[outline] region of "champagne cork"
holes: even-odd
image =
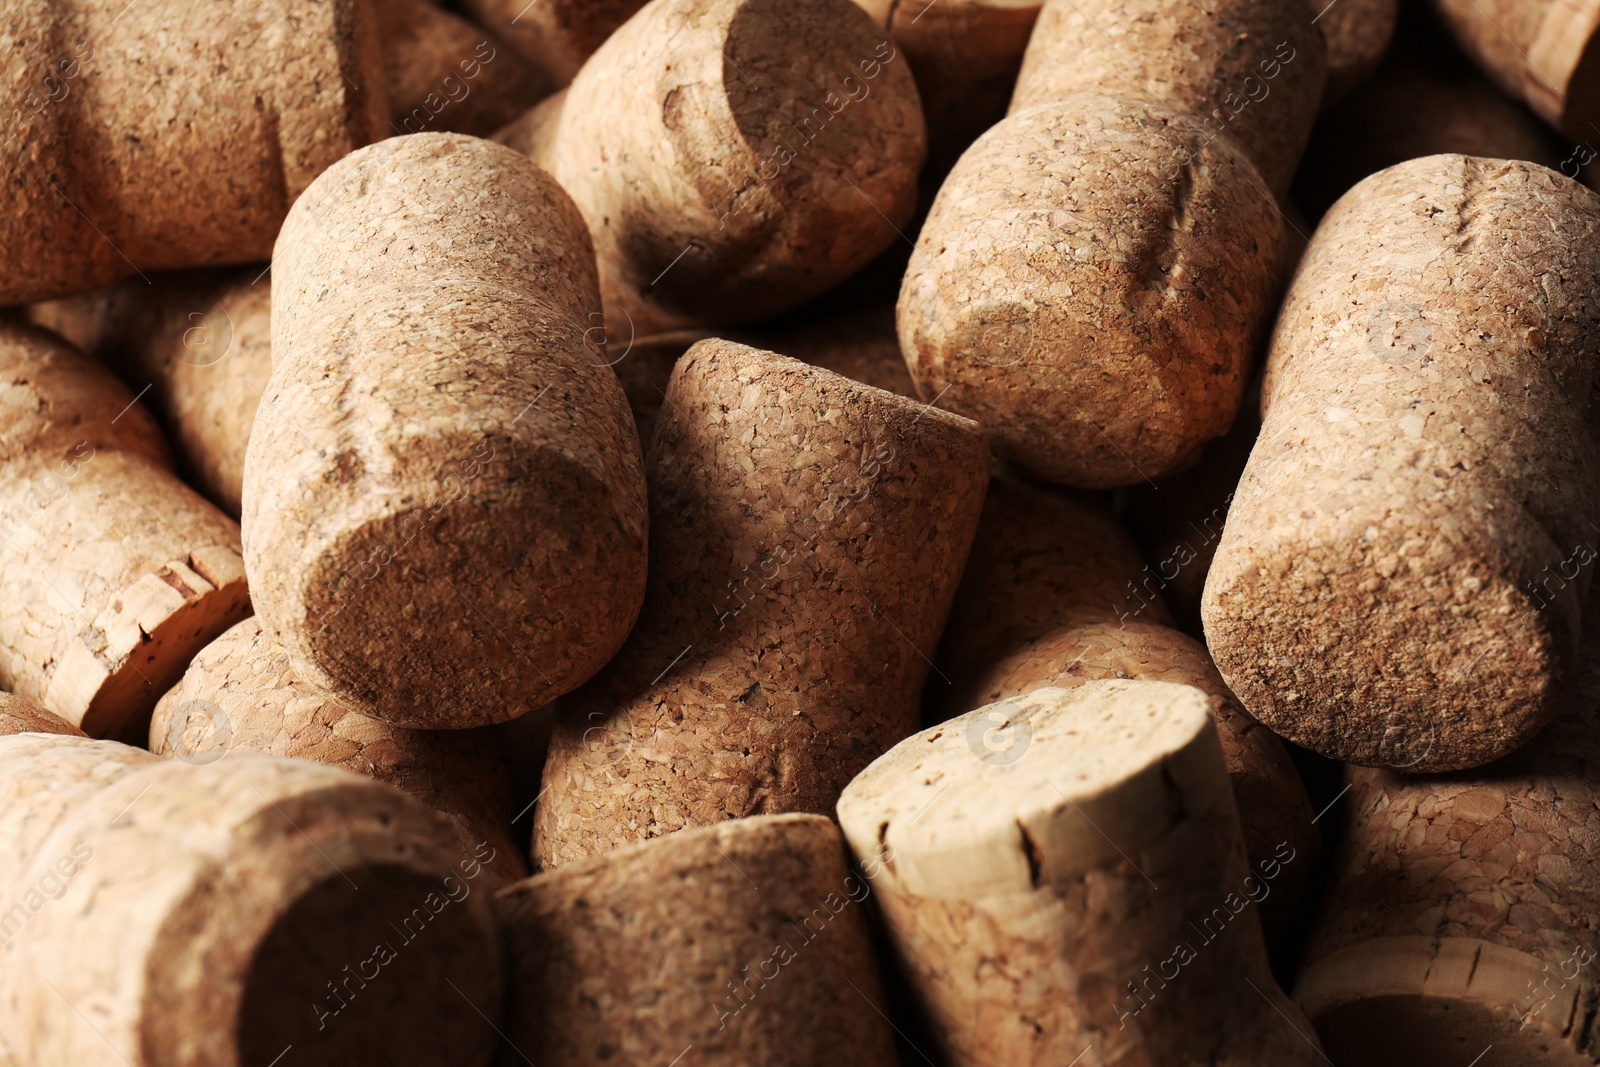
[[[747,815],[829,811],[843,786],[872,759],[916,728],[919,694],[976,525],[989,463],[982,437],[966,420],[774,354],[715,339],[696,345],[676,366],[656,428],[648,461],[653,537],[646,607],[626,646],[593,683],[563,702],[535,817],[534,862],[545,870],[631,842]]]
[[[253,752],[308,760],[363,774],[412,795],[447,816],[463,854],[477,854],[485,865],[487,884],[504,885],[526,876],[518,845],[511,839],[507,778],[489,738],[482,731],[430,732],[403,729],[351,712],[297,682],[285,651],[262,632],[258,619],[241,621],[198,654],[179,684],[157,703],[149,733],[150,752],[205,765],[236,752]]]
[[[499,948],[488,894],[474,858],[458,856],[454,836],[422,804],[360,776],[295,760],[249,755],[198,769],[113,742],[32,733],[0,738],[0,850],[8,859],[0,884],[0,1031],[17,1063],[110,1067],[135,1063],[269,1063],[289,1050],[306,1063],[486,1062],[495,1037],[474,1006],[494,1012],[501,990]]]
[[[858,861],[881,869],[874,888],[893,948],[951,1064],[1002,1067],[1042,1064],[1249,1064],[1264,1067],[1325,1062],[1308,1023],[1274,982],[1252,903],[1271,883],[1279,864],[1248,865],[1206,696],[1191,687],[1156,681],[1095,681],[1071,690],[1048,688],[974,711],[907,739],[869,767],[845,791],[838,806],[839,822]],[[1004,759],[983,759],[978,739],[998,730],[1017,742]]]
[[[206,643],[250,612],[237,526],[173,475],[165,445],[149,415],[112,375],[56,337],[32,326],[0,324],[0,510],[0,683],[96,737],[143,737],[153,705]]]
[[[1522,100],[1548,122],[1570,136],[1587,140],[1595,135],[1591,123],[1600,122],[1600,0],[1435,0],[1434,6],[1457,41],[1500,88],[1514,98]]]
[[[509,981],[507,1039],[519,1054],[544,1067],[575,1067],[603,1062],[668,1064],[675,1056],[705,1067],[808,1067],[819,1064],[883,1067],[897,1062],[863,912],[873,888],[870,878],[847,871],[840,833],[826,817],[794,814],[736,819],[591,857],[502,890],[495,899],[506,930]]]
[[[586,60],[612,33],[645,4],[646,0],[464,0],[462,5],[479,22],[499,33],[558,87],[568,84]]]
[[[1317,13],[1312,20],[1322,32],[1326,47],[1328,79],[1322,106],[1324,111],[1343,100],[1374,73],[1388,51],[1399,21],[1400,0],[1306,0]]]
[[[1523,162],[1442,155],[1402,163],[1362,181],[1333,207],[1316,233],[1280,314],[1262,389],[1263,422],[1209,573],[1202,608],[1207,642],[1226,681],[1251,715],[1291,741],[1348,762],[1440,772],[1482,765],[1515,749],[1550,718],[1559,688],[1570,674],[1597,535],[1592,338],[1600,327],[1600,196],[1558,174]]]
[[[5,77],[8,111],[0,143],[0,170],[14,177],[0,193],[0,245],[9,252],[0,268],[0,306],[83,292],[148,271],[265,260],[288,207],[319,173],[342,156],[382,135],[386,115],[380,41],[366,0],[274,0],[269,4],[233,0],[204,4],[149,0],[131,5],[100,0],[11,0],[4,13],[11,46]]]
[[[0,736],[29,732],[85,736],[78,729],[52,713],[32,702],[14,695],[0,693]]]
[[[175,272],[151,275],[150,281],[134,278],[92,293],[34,305],[27,310],[31,320],[56,331],[92,357],[108,366],[156,412],[172,442],[184,477],[231,516],[239,516],[245,453],[251,427],[270,374],[270,279],[263,264],[236,269]]]
[[[657,0],[628,21],[599,48],[568,88],[495,136],[532,157],[568,190],[587,221],[594,241],[608,328],[644,336],[690,325],[760,320],[800,305],[847,278],[898,239],[912,214],[926,140],[920,104],[908,64],[890,39],[850,0],[812,0],[804,5],[758,0]]]
[[[586,680],[616,651],[634,621],[644,589],[645,507],[642,461],[621,388],[585,335],[585,314],[599,306],[592,255],[581,219],[557,185],[522,156],[488,142],[453,134],[421,134],[383,142],[345,158],[307,192],[287,219],[274,259],[273,370],[247,450],[243,504],[247,566],[263,630],[286,647],[298,681],[357,713],[410,728],[463,728],[518,717]]]

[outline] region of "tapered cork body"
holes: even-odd
[[[75,735],[82,736],[81,732],[69,723],[31,701],[9,694],[0,694],[0,736],[28,732]]]
[[[907,269],[898,304],[898,335],[920,395],[984,424],[996,452],[1034,476],[1071,485],[1105,487],[1140,483],[1192,464],[1205,442],[1226,432],[1240,403],[1254,344],[1266,328],[1279,279],[1283,221],[1257,172],[1232,144],[1183,114],[1137,100],[1084,94],[1014,113],[970,147],[939,191]]]
[[[540,1067],[575,1067],[603,1062],[664,1063],[690,1049],[696,1063],[729,1067],[834,1064],[886,1067],[897,1062],[864,920],[872,880],[847,870],[840,833],[828,819],[811,814],[741,818],[592,857],[506,888],[495,899],[506,929],[509,979],[507,1039]]]
[[[848,787],[838,805],[840,824],[859,862],[882,868],[874,886],[892,944],[950,1064],[1003,1066],[1051,1063],[1285,1065],[1323,1062],[1308,1025],[1272,979],[1253,903],[1282,869],[1278,862],[1249,867],[1206,697],[1190,687],[1155,681],[1097,681],[1072,690],[1046,688],[1006,703],[987,706],[909,738],[873,764]],[[1012,743],[1002,756],[985,744],[997,735]]]
[[[1594,771],[1600,752],[1595,710],[1600,706],[1600,634],[1586,630],[1581,670],[1556,719],[1528,745],[1503,760],[1469,773],[1428,777],[1389,770],[1350,768],[1347,834],[1339,849],[1326,907],[1314,933],[1295,992],[1339,1063],[1430,1064],[1465,1051],[1468,1059],[1492,1043],[1495,1062],[1517,1066],[1591,1064],[1600,1059],[1592,1007],[1600,993],[1600,819],[1600,794]]]
[[[640,449],[620,385],[585,335],[585,314],[599,307],[592,254],[581,219],[559,186],[522,156],[488,142],[453,134],[423,134],[386,141],[342,160],[298,202],[285,225],[274,260],[273,371],[248,446],[244,490],[246,557],[262,628],[287,648],[297,679],[361,714],[412,728],[458,728],[515,718],[583,682],[616,651],[635,619],[644,590],[646,513]]]
[[[1379,66],[1393,39],[1399,18],[1400,0],[1338,0],[1334,2],[1310,0],[1317,15],[1313,20],[1320,29],[1326,44],[1327,84],[1322,106],[1324,110],[1344,99],[1358,86],[1368,79]]]
[[[494,1038],[471,1004],[493,1006],[501,990],[499,950],[483,874],[435,814],[413,799],[356,775],[296,760],[246,755],[200,769],[111,742],[29,734],[0,738],[0,851],[9,859],[1,883],[0,1030],[16,1061],[108,1067],[133,1063],[268,1064],[289,1046],[307,1063],[486,1063]]]
[[[587,59],[612,33],[645,4],[646,0],[464,0],[462,5],[479,22],[496,31],[558,86],[568,84]]]
[[[535,158],[573,196],[593,235],[609,329],[643,336],[686,325],[757,320],[801,304],[862,268],[893,241],[911,217],[925,145],[923,116],[909,65],[886,34],[849,0],[656,0],[618,30],[593,56],[568,89],[495,137]]]
[[[696,345],[677,365],[656,427],[649,460],[653,537],[647,604],[627,645],[592,684],[563,702],[536,815],[534,863],[545,870],[637,840],[747,815],[829,811],[849,778],[916,726],[919,693],[976,526],[990,460],[981,435],[964,419],[780,356],[715,339]]]
[[[1011,114],[1077,93],[1091,92],[1140,99],[1192,117],[1208,134],[1230,140],[1259,170],[1263,189],[1281,197],[1294,173],[1322,99],[1327,77],[1326,47],[1309,2],[1274,0],[1046,0],[1031,38],[1011,103]]]
[[[195,652],[250,612],[237,526],[172,474],[166,448],[151,418],[114,376],[51,334],[33,327],[0,323],[0,571],[0,683],[97,737],[142,737],[155,701],[176,681]]]
[[[1596,554],[1596,449],[1592,429],[1593,339],[1600,323],[1600,196],[1553,172],[1522,162],[1440,155],[1403,163],[1364,180],[1333,206],[1311,243],[1280,315],[1262,387],[1263,427],[1236,493],[1201,605],[1208,642],[1224,678],[1253,716],[1296,743],[1349,762],[1439,771],[1481,765],[1516,748],[1548,720],[1576,652],[1580,607]]]
[[[1594,135],[1591,124],[1600,120],[1600,0],[1443,0],[1435,0],[1435,7],[1459,43],[1506,93],[1527,103],[1546,120],[1569,135],[1586,141]]]
[[[177,455],[179,468],[189,481],[232,516],[239,515],[245,453],[251,427],[270,374],[270,279],[255,265],[235,270],[202,270],[150,275],[150,281],[134,278],[93,293],[34,305],[27,311],[31,320],[56,331],[95,359],[110,366],[160,419]]]
[[[157,704],[149,732],[149,748],[154,753],[204,765],[238,753],[252,752],[303,759],[361,773],[416,797],[448,818],[463,854],[477,854],[486,866],[485,879],[499,886],[527,876],[518,846],[509,835],[511,815],[506,776],[490,739],[482,732],[424,732],[398,727],[351,712],[297,682],[285,651],[263,633],[258,620],[251,618],[233,627],[197,655],[181,681]]]
[[[9,176],[0,195],[0,246],[8,251],[0,270],[0,306],[85,291],[143,271],[265,260],[289,204],[321,171],[348,152],[379,137],[386,121],[379,40],[367,0],[279,0],[265,5],[251,2],[118,4],[93,0],[9,0],[3,10],[8,44],[3,95],[12,102],[0,142],[0,171]]]

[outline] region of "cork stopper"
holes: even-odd
[[[511,1046],[540,1066],[571,1067],[607,1060],[641,1064],[683,1055],[708,1066],[840,1064],[879,1067],[895,1062],[893,1039],[878,982],[864,911],[874,887],[870,879],[846,870],[840,833],[828,819],[813,815],[779,815],[737,819],[591,857],[502,890],[495,899],[507,932],[509,983],[507,1036]]]
[[[247,563],[262,628],[287,649],[298,680],[359,714],[411,728],[464,728],[515,718],[585,681],[616,651],[634,621],[644,589],[645,508],[642,460],[622,389],[585,332],[599,303],[591,251],[581,219],[560,187],[524,157],[488,142],[453,134],[420,134],[386,141],[341,160],[298,201],[280,237],[274,261],[273,370],[247,450],[243,505]]]
[[[1591,123],[1600,122],[1600,0],[1434,0],[1434,6],[1457,41],[1506,94],[1525,102],[1544,119],[1571,137],[1587,140],[1595,135]]]
[[[647,0],[463,0],[462,6],[476,21],[500,34],[557,87],[566,85],[601,44],[645,4]]]
[[[82,736],[82,732],[64,720],[34,703],[11,694],[0,694],[0,736],[30,732]]]
[[[1313,20],[1321,31],[1326,45],[1328,82],[1321,107],[1325,111],[1346,98],[1373,74],[1388,51],[1399,21],[1400,0],[1338,0],[1330,5],[1322,6]]]

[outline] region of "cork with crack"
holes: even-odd
[[[1591,123],[1600,122],[1600,0],[1434,0],[1433,6],[1459,44],[1506,94],[1523,101],[1553,126],[1570,136],[1586,141],[1595,135]]]
[[[546,870],[631,842],[747,815],[829,811],[849,778],[916,726],[919,694],[976,526],[990,461],[982,437],[969,421],[784,357],[716,339],[697,344],[676,365],[648,455],[653,542],[645,609],[626,646],[593,683],[563,701],[535,817],[534,862]]]

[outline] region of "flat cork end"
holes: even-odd
[[[841,825],[858,859],[880,863],[899,892],[922,897],[978,899],[1067,882],[1089,871],[1118,864],[1144,845],[1163,838],[1177,823],[1229,799],[1229,787],[1206,696],[1192,687],[1163,682],[1106,680],[1070,689],[1044,688],[981,708],[907,739],[871,765],[846,788],[837,807]]]

